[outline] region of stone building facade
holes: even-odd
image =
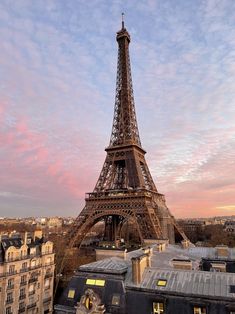
[[[23,237],[18,235],[6,236],[1,236],[0,247],[0,314],[14,314],[23,313],[28,314],[39,313],[41,314],[52,313],[53,303],[53,289],[55,262],[54,260],[53,243],[45,240],[42,236],[41,232],[36,232],[32,235],[25,233]]]

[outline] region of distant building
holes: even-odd
[[[47,226],[50,228],[61,228],[63,224],[63,222],[62,218],[56,217],[52,217],[48,219]]]
[[[179,225],[181,226],[187,236],[191,241],[195,243],[197,241],[197,237],[200,232],[202,232],[205,227],[206,224],[205,221],[197,220],[190,219],[192,220],[186,219],[188,220],[178,220]]]
[[[129,314],[184,314],[235,314],[235,275],[234,271],[235,261],[235,249],[229,249],[224,246],[213,248],[201,248],[193,247],[185,249],[171,245],[165,247],[159,244],[153,247],[128,253],[126,260],[114,257],[81,266],[71,280],[64,292],[58,304],[54,306],[56,314],[74,313],[79,314],[100,314],[104,313]],[[227,266],[231,272],[227,272]]]
[[[53,243],[43,239],[41,232],[36,231],[31,237],[26,232],[23,238],[16,234],[11,237],[7,236],[1,236],[0,241],[0,314],[37,313],[43,314],[46,313],[52,313],[53,303],[53,293],[54,271],[55,266],[53,248]]]

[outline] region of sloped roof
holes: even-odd
[[[120,274],[125,274],[123,273],[127,272],[128,266],[128,262],[122,259],[114,257],[106,259],[105,259],[91,263],[84,265],[80,266],[79,269],[80,271],[105,273]]]
[[[130,279],[130,278],[126,281],[126,286],[133,287],[137,287],[148,290],[153,290],[161,292],[181,293],[185,295],[190,295],[205,296],[227,298],[234,298],[235,294],[230,292],[230,287],[235,285],[235,275],[230,273],[222,273],[199,271],[173,270],[167,270],[155,268],[146,268],[144,272],[142,282],[138,285],[134,285]],[[165,287],[157,286],[158,280],[166,280],[167,282]]]

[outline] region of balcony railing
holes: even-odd
[[[10,263],[16,261],[25,260],[36,257],[42,257],[42,256],[54,254],[54,251],[50,252],[40,253],[29,254],[25,255],[12,258],[4,260],[6,261],[4,262]]]
[[[19,307],[18,313],[21,314],[19,313],[24,313],[26,309],[25,307],[21,307],[20,309]]]
[[[42,266],[42,264],[36,264],[38,265],[31,266],[27,269],[32,270],[39,268],[43,267]]]
[[[36,307],[36,302],[34,302],[30,304],[27,306],[27,310],[28,309],[35,307]]]
[[[11,276],[17,274],[17,272],[15,269],[14,271],[10,271],[5,273],[7,277],[8,276]]]
[[[55,264],[55,262],[53,261],[48,263],[43,264],[39,264],[34,266],[32,266],[25,268],[21,268],[18,272],[16,271],[1,273],[0,274],[0,278],[3,277],[13,276],[14,275],[20,273],[27,272],[31,270],[33,270],[39,268],[45,268],[49,266],[54,266]]]
[[[48,278],[54,277],[52,276],[55,274],[51,273],[46,273],[45,275],[45,279]]]
[[[7,290],[14,289],[14,284],[9,285],[7,286]]]
[[[51,301],[53,299],[50,297],[48,297],[44,299],[43,302],[43,303],[47,303]]]
[[[38,278],[34,277],[36,278],[30,278],[28,281],[29,284],[34,282],[38,281]]]
[[[27,281],[21,281],[20,283],[20,287],[21,286],[27,285]]]

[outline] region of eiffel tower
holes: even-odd
[[[85,207],[77,218],[69,235],[70,245],[80,247],[85,236],[94,225],[100,220],[104,221],[105,227],[104,237],[108,241],[115,243],[120,239],[123,226],[129,221],[137,230],[140,243],[143,244],[153,240],[168,239],[170,243],[175,243],[176,240],[188,240],[184,233],[177,224],[166,205],[164,195],[158,192],[150,173],[145,158],[145,151],[141,145],[136,117],[132,83],[129,50],[130,36],[124,25],[124,21],[122,19],[122,28],[117,33],[116,39],[118,44],[118,57],[116,87],[115,105],[112,131],[109,145],[105,150],[107,154],[103,167],[93,192],[86,194],[85,203]]]

